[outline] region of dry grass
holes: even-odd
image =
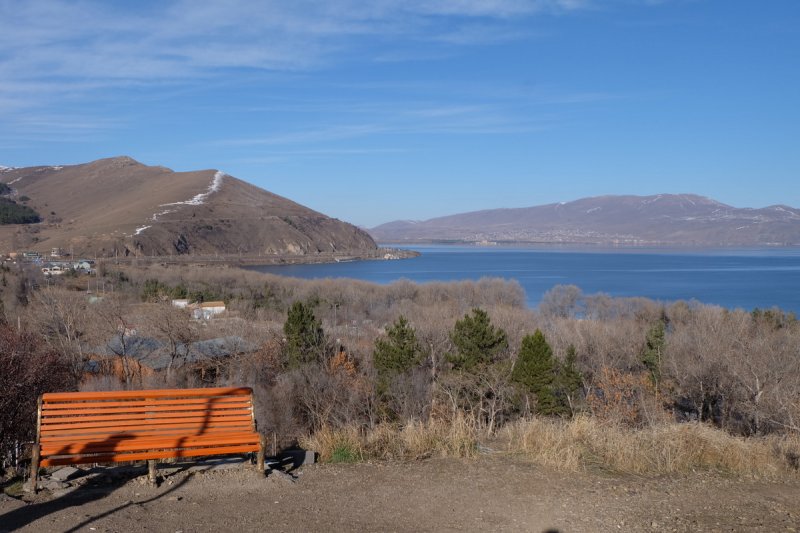
[[[413,422],[400,426],[389,424],[380,424],[371,430],[363,431],[354,426],[337,429],[324,428],[305,438],[301,443],[303,447],[317,451],[322,461],[343,462],[348,456],[360,459],[416,459],[433,456],[448,457],[471,457],[477,454],[477,433],[463,417],[458,417],[452,421],[432,420],[425,423]]]
[[[650,475],[675,474],[702,471],[719,472],[735,476],[776,479],[787,476],[797,476],[800,456],[800,438],[796,436],[749,438],[735,437],[721,430],[701,424],[665,423],[642,429],[634,429],[584,416],[569,420],[535,418],[518,421],[503,428],[493,446],[506,453],[524,457],[544,466],[571,471],[593,468],[619,473]],[[319,452],[322,461],[339,462],[375,459],[418,459],[432,456],[449,457],[473,457],[477,455],[479,432],[462,416],[452,421],[432,420],[425,423],[412,423],[402,426],[382,424],[371,430],[363,430],[353,426],[335,430],[325,428],[306,438],[301,445]]]
[[[537,418],[517,421],[503,429],[509,452],[522,454],[538,463],[559,469],[576,470],[588,467],[595,467],[621,473],[650,474],[671,474],[698,471],[714,471],[734,475],[771,479],[797,474],[797,458],[800,453],[800,438],[787,436],[751,438],[735,437],[721,430],[699,423],[665,423],[642,429],[633,429],[583,416],[568,421]]]

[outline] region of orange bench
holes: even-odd
[[[257,452],[257,468],[264,473],[265,440],[257,431],[253,405],[252,388],[204,388],[157,390],[68,393],[47,393],[40,396],[37,420],[37,439],[33,449],[31,471],[32,486],[36,491],[39,467],[49,466],[148,460],[150,481],[156,483],[156,459],[192,457]]]

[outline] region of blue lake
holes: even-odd
[[[423,283],[433,281],[476,280],[486,276],[517,280],[526,291],[528,306],[535,307],[545,292],[557,284],[575,284],[588,294],[601,292],[614,296],[640,296],[662,301],[687,300],[693,299],[730,308],[769,308],[774,306],[800,314],[800,249],[728,249],[694,250],[637,249],[464,247],[454,246],[416,246],[407,248],[422,252],[419,258],[393,261],[365,261],[328,264],[251,267],[257,271],[302,278],[351,278],[383,284],[402,279]]]

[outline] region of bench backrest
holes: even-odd
[[[41,466],[98,462],[132,461],[146,459],[250,452],[260,449],[255,423],[251,388],[205,388],[132,391],[63,393],[44,394],[41,400],[37,438],[40,445]]]

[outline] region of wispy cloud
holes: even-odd
[[[232,163],[239,164],[268,164],[284,162],[299,158],[308,159],[325,159],[345,157],[369,156],[405,153],[409,150],[400,148],[352,149],[327,149],[289,150],[259,152],[259,156],[238,158],[234,159]]]
[[[393,109],[385,105],[383,111],[372,123],[354,123],[330,125],[326,123],[291,131],[265,135],[210,141],[208,145],[229,147],[304,146],[316,148],[281,153],[285,156],[330,153],[342,153],[339,149],[326,146],[340,141],[403,135],[432,134],[481,135],[491,134],[496,135],[540,131],[554,127],[554,119],[544,116],[534,119],[528,117],[520,118],[503,109],[490,106],[430,106]],[[369,152],[358,148],[345,150],[350,154]]]
[[[340,125],[281,133],[273,135],[215,141],[211,144],[231,146],[256,146],[317,143],[343,140],[367,136],[385,132],[385,127],[372,124],[357,124],[353,125]]]
[[[36,0],[28,2],[0,2],[0,79],[22,81],[49,79],[71,84],[102,81],[118,83],[127,80],[149,81],[219,75],[218,69],[241,68],[287,70],[306,69],[325,64],[338,54],[348,50],[351,38],[375,36],[387,41],[418,40],[438,40],[458,45],[488,40],[515,38],[504,25],[510,20],[528,17],[545,12],[577,10],[585,3],[574,0],[378,0],[366,3],[354,0],[324,1],[297,0],[293,2],[232,0],[224,3],[200,3],[188,0],[143,5],[138,3],[125,4],[90,1],[67,2],[52,0]]]
[[[110,98],[114,89],[158,88],[163,95],[165,86],[211,85],[246,72],[308,73],[331,68],[343,61],[379,62],[445,58],[476,45],[526,39],[535,34],[529,22],[532,18],[566,14],[594,8],[594,0],[322,0],[265,1],[232,0],[222,3],[171,0],[163,2],[106,2],[99,0],[34,0],[22,2],[0,0],[0,119],[8,128],[32,133],[46,129],[43,119],[38,125],[20,118],[26,115],[54,115],[73,104],[91,102],[99,94]],[[288,132],[240,142],[254,144],[284,144],[356,137],[378,132],[410,129],[390,120],[388,128],[384,123],[347,125],[324,130]],[[110,126],[90,117],[56,121],[53,127],[64,132],[100,131]],[[426,124],[431,128],[458,129],[453,125]],[[503,130],[495,118],[491,130]],[[486,110],[477,122],[488,122]],[[364,46],[366,38],[377,46]],[[141,91],[129,91],[139,97]]]

